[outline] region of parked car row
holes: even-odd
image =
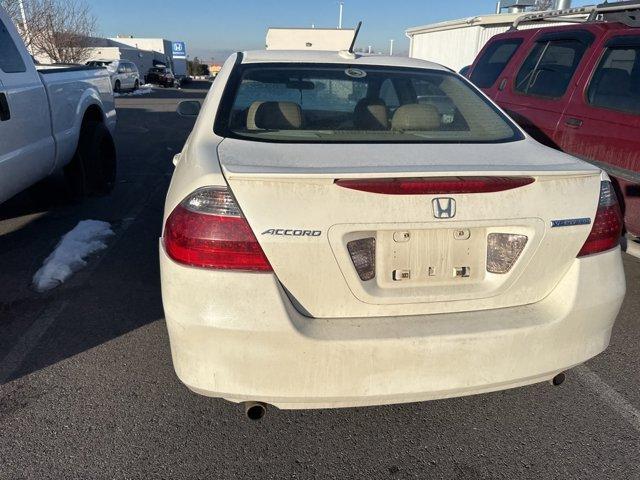
[[[587,23],[512,31],[492,37],[465,74],[494,100],[533,137],[544,144],[579,157],[603,168],[611,174],[623,208],[626,230],[636,236],[640,236],[640,27],[640,23],[637,18],[640,8],[637,4],[628,6],[629,11],[616,12],[616,18],[608,19],[606,12],[602,21],[592,21]]]
[[[121,60],[93,60],[86,63],[87,66],[92,66],[105,67],[108,71],[110,75],[114,92],[119,92],[123,90],[137,90],[141,84],[140,74],[136,65],[132,62]],[[145,84],[152,84],[161,86],[166,88],[179,86],[180,82],[175,77],[170,68],[163,66],[156,66],[151,68],[143,78]]]

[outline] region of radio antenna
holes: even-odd
[[[360,21],[357,26],[355,32],[354,37],[352,41],[351,45],[348,51],[348,52],[353,54],[354,52],[355,44],[361,28],[363,22],[361,21]]]

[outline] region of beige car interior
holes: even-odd
[[[389,122],[389,109],[382,99],[366,98],[359,101],[355,107],[353,120],[355,129],[361,130],[426,131],[440,130],[441,125],[441,117],[438,111],[433,105],[421,104],[407,104],[398,108]],[[292,102],[256,101],[250,107],[247,114],[247,130],[294,130],[303,128],[304,124],[302,109],[299,104]]]

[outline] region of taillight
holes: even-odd
[[[224,187],[206,187],[191,194],[176,207],[167,220],[164,233],[164,242],[166,251],[170,258],[181,264],[204,268],[261,272],[270,272],[272,268],[248,223],[228,189]]]
[[[372,193],[394,195],[430,195],[453,194],[489,193],[510,190],[534,183],[534,178],[528,177],[501,177],[483,176],[481,177],[442,177],[420,178],[392,178],[352,180],[348,179],[335,180],[335,184],[341,187],[356,190]]]
[[[590,234],[578,255],[580,257],[606,251],[617,247],[619,244],[623,226],[622,216],[616,194],[610,181],[601,181],[600,199],[596,215]]]

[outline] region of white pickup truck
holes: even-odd
[[[104,68],[88,67],[36,67],[31,57],[6,11],[0,7],[0,203],[58,170],[63,169],[73,191],[77,196],[107,194],[115,184],[116,152],[113,137],[116,121],[116,114],[111,83],[108,72]]]

